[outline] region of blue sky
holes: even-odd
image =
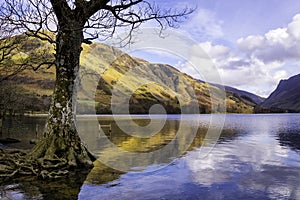
[[[300,1],[294,0],[185,0],[168,0],[164,1],[155,1],[162,6],[167,8],[171,5],[176,8],[181,8],[187,5],[192,6],[197,5],[197,9],[189,18],[186,22],[182,23],[178,30],[194,41],[195,45],[202,48],[209,56],[215,65],[222,80],[223,84],[246,90],[257,94],[266,97],[275,89],[279,81],[300,73],[300,40]],[[163,54],[161,49],[160,51],[140,51],[132,54],[153,62],[169,63],[181,70],[192,75],[197,78],[201,78],[201,75],[192,72],[185,66],[184,62],[189,60],[189,58],[176,60],[172,55]],[[153,42],[158,39],[153,35]],[[207,79],[207,81],[216,82],[220,81],[211,80]],[[169,49],[172,44],[165,46]],[[203,68],[206,66],[198,66],[197,67]],[[173,42],[182,42],[178,40]]]
[[[177,29],[169,29],[169,35],[178,35],[177,39],[169,40],[164,41],[155,34],[146,36],[148,43],[143,43],[144,49],[139,46],[139,51],[127,51],[133,55],[153,62],[170,64],[184,72],[198,78],[204,79],[209,82],[215,82],[231,86],[251,92],[266,97],[274,90],[281,79],[286,79],[292,76],[300,73],[300,0],[162,0],[149,0],[155,2],[162,8],[183,8],[186,6],[193,7],[197,6],[197,10]],[[201,51],[206,52],[214,65],[213,67],[202,59],[196,59],[203,57]],[[147,23],[142,27],[153,27],[154,23]],[[142,33],[139,37],[140,41],[144,41],[145,37]],[[218,74],[221,79],[215,80],[213,74]],[[156,49],[147,47],[153,47],[156,42]],[[182,51],[183,55],[178,51],[178,47]],[[179,36],[178,31],[183,35]],[[192,68],[197,68],[196,71]]]

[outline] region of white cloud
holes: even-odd
[[[244,52],[250,57],[255,57],[261,60],[265,63],[276,62],[274,61],[284,62],[294,60],[298,60],[300,56],[300,45],[299,47],[300,39],[300,14],[296,14],[293,18],[292,22],[288,24],[288,26],[284,28],[280,28],[268,31],[266,34],[262,35],[250,36],[243,38],[238,39],[237,44],[239,49]]]
[[[230,48],[227,47],[222,45],[212,45],[212,43],[210,42],[203,42],[205,43],[200,43],[199,45],[211,58],[220,59],[218,58],[223,58],[229,55],[230,51]]]
[[[257,59],[248,60],[241,57],[234,57],[234,56],[227,59],[220,60],[217,64],[217,68],[219,69],[220,76],[221,76],[224,84],[227,85],[236,87],[240,89],[246,90],[265,97],[269,95],[270,92],[274,90],[280,79],[286,78],[286,74],[282,69],[280,74],[277,71],[281,64],[276,62],[270,63],[267,67],[264,63]]]
[[[184,158],[192,174],[193,181],[208,186],[218,183],[222,183],[230,181],[235,174],[239,174],[241,179],[249,178],[249,171],[253,174],[261,174],[261,171],[271,166],[276,169],[284,168],[286,160],[290,157],[290,153],[286,148],[282,147],[276,139],[269,136],[270,130],[276,130],[276,128],[271,129],[272,123],[267,123],[263,120],[253,120],[246,125],[250,134],[242,135],[243,139],[242,141],[238,139],[230,141],[230,143],[221,143],[217,144],[217,148],[214,148],[206,157],[202,158],[202,148],[209,148],[204,146],[191,152]],[[256,177],[252,177],[252,182],[239,182],[241,187],[250,188],[256,190],[264,190],[266,189],[259,184],[260,180]],[[239,124],[239,127],[243,129],[245,124]],[[256,127],[260,127],[262,131],[258,132]],[[248,166],[248,173],[245,170],[244,166]],[[277,173],[275,177],[281,177]],[[227,154],[233,155],[235,156],[226,156]],[[252,141],[249,143],[243,141],[245,141]],[[274,160],[278,160],[275,164]],[[237,163],[245,163],[241,165]],[[271,186],[275,186],[275,184]]]
[[[223,81],[223,84],[239,88],[266,97],[274,90],[281,79],[285,79],[299,72],[300,67],[294,67],[300,65],[300,14],[294,16],[292,22],[285,27],[271,30],[262,35],[251,35],[244,38],[241,38],[236,41],[237,49],[230,48],[223,45],[214,45],[210,42],[205,42],[198,44],[212,59],[219,71],[219,73]]]
[[[222,25],[222,21],[217,19],[215,15],[212,11],[205,9],[198,9],[189,19],[189,21],[181,26],[182,28],[192,34],[192,36],[199,39],[200,40],[209,40],[222,37],[223,36]]]
[[[290,35],[297,40],[299,40],[300,38],[300,28],[299,30],[300,24],[300,14],[298,14],[293,17],[293,21],[288,25],[288,27],[287,31],[289,34]]]
[[[239,88],[266,97],[274,90],[281,79],[286,79],[294,75],[299,73],[300,65],[300,28],[300,14],[294,16],[291,22],[284,27],[273,29],[268,31],[264,34],[251,35],[239,39],[234,43],[227,43],[223,40],[222,21],[218,20],[213,12],[205,9],[199,9],[182,27],[186,32],[178,32],[172,28],[166,35],[169,37],[161,38],[153,35],[151,31],[147,34],[143,33],[139,41],[139,49],[151,48],[158,49],[160,53],[165,51],[179,57],[181,59],[169,59],[169,56],[161,55],[161,60],[168,60],[164,63],[174,64],[180,70],[190,75],[205,81],[219,83]],[[190,40],[189,34],[198,40]],[[150,56],[149,61],[156,60]],[[218,45],[217,41],[222,41],[224,42]],[[179,60],[182,62],[176,65]],[[224,45],[229,44],[229,46]]]
[[[280,80],[288,77],[288,73],[284,69],[281,62],[276,62],[276,61],[266,64],[256,57],[248,58],[223,45],[214,45],[210,42],[205,42],[193,46],[188,59],[192,64],[183,62],[179,62],[175,67],[184,72],[204,81],[205,81],[227,85],[235,87],[266,97],[275,89]],[[203,55],[204,51],[207,55]]]
[[[241,38],[237,40],[237,44],[239,48],[243,51],[249,51],[249,52],[254,50],[264,45],[264,37],[262,36],[256,35],[258,36],[252,36],[252,35],[245,38]]]

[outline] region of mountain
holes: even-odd
[[[227,92],[231,92],[234,94],[232,95],[237,95],[237,96],[245,101],[249,101],[250,105],[252,102],[252,104],[257,105],[262,103],[262,102],[266,99],[257,95],[243,90],[239,90],[239,89],[228,86],[224,86],[217,84],[212,84],[218,87],[224,87]]]
[[[240,98],[253,102],[255,104],[259,104],[261,103],[266,99],[264,98],[249,92],[242,90],[237,89],[229,86],[225,86],[225,88],[226,90],[234,93],[239,95]]]
[[[281,80],[278,85],[277,87],[265,101],[258,106],[255,110],[257,112],[300,112],[300,74],[298,74],[286,80]]]
[[[215,85],[199,81],[167,64],[159,64],[151,63],[139,58],[134,58],[114,47],[98,43],[94,43],[90,45],[84,44],[81,56],[81,70],[80,75],[81,79],[78,96],[78,104],[77,109],[79,113],[91,113],[96,108],[97,113],[111,113],[112,94],[119,96],[120,102],[113,101],[113,104],[123,105],[122,96],[128,96],[130,113],[148,113],[150,106],[158,103],[163,106],[168,113],[181,113],[181,108],[189,106],[193,101],[193,95],[195,95],[201,113],[211,113],[211,101],[215,102],[218,107],[221,106],[221,100],[215,97],[211,97],[209,91],[219,95],[221,92],[221,88]],[[29,70],[23,71],[11,80],[8,84],[21,89],[24,94],[25,102],[31,102],[35,106],[27,106],[25,110],[44,112],[48,110],[55,79],[55,71],[54,67],[48,69],[44,66],[35,71]],[[226,86],[226,108],[228,113],[252,113],[260,98],[252,94],[232,88]],[[37,57],[41,54],[42,58],[53,59],[54,50],[52,46],[35,38],[28,38],[28,40],[21,44],[21,54],[23,58],[30,59],[30,55]],[[184,97],[184,101],[179,102],[178,96]],[[26,101],[27,96],[30,100]],[[123,111],[117,111],[119,114]]]

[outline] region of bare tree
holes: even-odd
[[[3,30],[2,27],[6,27],[7,25],[4,20],[0,20],[0,26],[1,28],[0,35],[0,82],[1,82],[8,79],[13,76],[22,71],[26,68],[22,65],[18,65],[16,61],[15,63],[12,58],[18,50],[18,46],[21,41],[21,37],[15,38],[17,37],[12,37],[11,31],[7,32],[4,28]]]
[[[42,50],[39,55],[36,54],[37,50],[36,51],[37,45],[32,48],[28,48],[28,46],[32,45],[32,41],[28,41],[29,39],[33,40],[32,36],[23,34],[19,35],[19,29],[11,25],[9,20],[8,22],[6,18],[0,18],[0,28],[1,26],[0,35],[0,81],[1,83],[12,78],[20,73],[26,69],[31,69],[36,70],[40,68],[41,66],[46,65],[49,67],[54,64],[54,57],[49,57],[49,53],[46,53],[50,49],[44,48],[39,48],[39,50]]]
[[[73,167],[83,167],[88,168],[92,167],[93,158],[81,141],[76,130],[75,123],[75,110],[77,77],[79,70],[80,56],[82,49],[82,43],[91,43],[91,40],[98,38],[104,39],[115,34],[117,28],[127,29],[128,33],[126,40],[130,41],[133,31],[139,28],[142,23],[151,20],[156,22],[161,29],[177,26],[180,21],[193,11],[189,9],[175,10],[170,8],[164,9],[149,1],[139,0],[29,0],[4,0],[0,13],[0,19],[5,21],[9,24],[7,28],[12,28],[20,33],[24,32],[29,36],[33,36],[51,43],[55,45],[55,56],[56,78],[52,104],[49,113],[46,130],[44,134],[44,138],[37,144],[28,157],[30,161],[37,159],[40,166],[52,166],[59,161],[59,166],[68,168]],[[54,41],[50,34],[57,35]]]

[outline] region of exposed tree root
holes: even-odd
[[[55,154],[58,152],[52,152],[50,151],[52,156],[50,156],[49,150],[50,145],[47,150],[44,146],[45,151],[39,151],[39,154],[36,155],[37,151],[24,151],[20,150],[0,149],[0,179],[5,179],[18,176],[37,176],[43,179],[53,179],[63,177],[69,174],[72,170],[80,168],[84,170],[89,170],[93,166],[90,157],[86,157],[75,155],[77,151],[70,150],[67,153],[66,158],[60,158]],[[78,166],[78,162],[82,164],[81,166]],[[39,149],[38,145],[35,150]],[[41,157],[35,157],[39,155]]]
[[[53,114],[49,118],[47,124],[47,129],[44,133],[44,136],[40,139],[32,150],[28,151],[0,149],[0,178],[9,178],[15,176],[33,175],[45,179],[57,178],[65,176],[70,172],[78,170],[89,171],[93,166],[93,161],[95,161],[95,157],[91,155],[86,147],[82,143],[77,131],[73,117],[72,112],[68,111],[64,107],[63,111],[57,110],[55,116],[64,115],[59,117],[53,118]],[[64,111],[67,113],[60,114]],[[49,113],[55,112],[53,110]],[[54,107],[56,108],[61,106]]]
[[[0,154],[1,152],[0,159],[0,177],[3,178],[8,178],[19,175],[28,175],[30,174],[34,175],[38,175],[38,172],[36,168],[34,171],[34,163],[30,163],[25,159],[27,154],[25,151],[15,150],[8,150],[0,149]]]

